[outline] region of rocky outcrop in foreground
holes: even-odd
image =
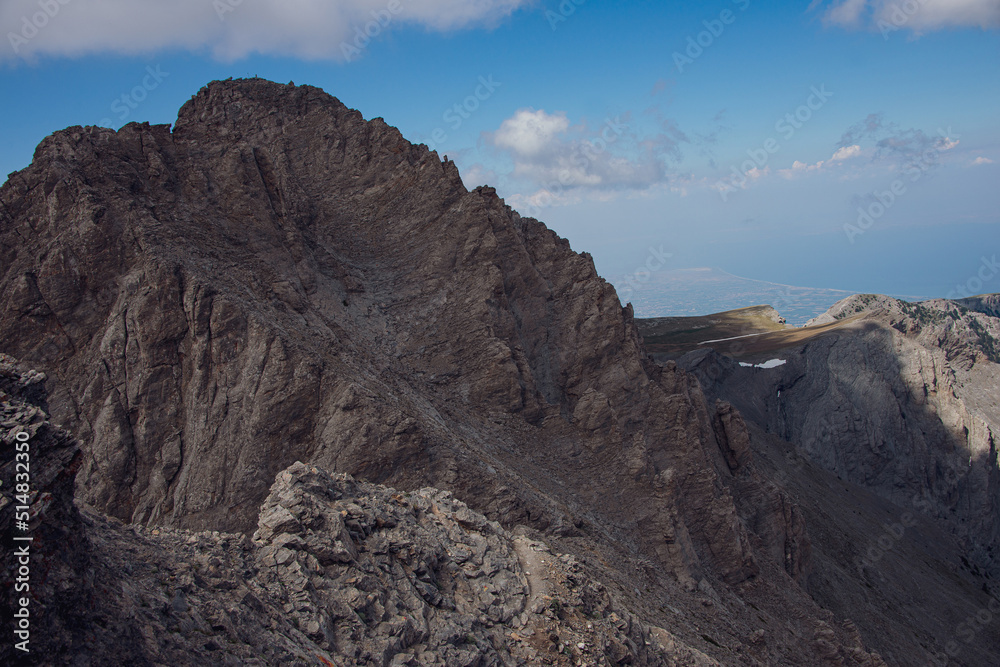
[[[604,586],[590,579],[572,556],[553,554],[543,542],[513,535],[444,492],[432,488],[401,492],[297,463],[279,474],[262,508],[254,535],[128,526],[86,510],[82,515],[72,504],[73,477],[80,454],[75,441],[48,422],[39,373],[20,373],[8,357],[0,357],[2,436],[7,446],[22,432],[30,434],[37,492],[31,496],[33,565],[46,568],[31,577],[31,631],[27,655],[3,642],[4,664],[86,663],[263,665],[284,664],[385,665],[429,665],[598,664],[719,664],[676,640],[668,631],[644,624],[614,603]],[[12,504],[0,506],[0,527],[8,538],[13,531]],[[5,487],[12,477],[13,447],[5,447],[2,474]],[[5,566],[1,583],[8,612],[13,597],[10,570]]]
[[[88,525],[73,503],[74,480],[82,455],[77,443],[68,432],[53,425],[46,411],[45,374],[20,370],[12,358],[0,353],[0,490],[0,532],[4,541],[4,560],[0,578],[5,625],[0,650],[2,664],[54,664],[60,655],[65,659],[80,654],[127,660],[137,656],[130,644],[138,629],[118,622],[118,612],[105,615],[94,612],[101,593],[118,584],[118,575],[112,576],[97,564]],[[17,447],[18,443],[27,443],[27,449]]]

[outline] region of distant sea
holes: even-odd
[[[771,305],[791,324],[801,326],[808,320],[824,312],[836,302],[856,292],[825,288],[797,287],[737,276],[716,268],[666,269],[652,273],[644,283],[633,277],[611,280],[623,302],[632,302],[636,317],[644,318],[655,317],[704,315],[756,305]],[[899,295],[889,295],[908,301],[920,301],[924,297]]]

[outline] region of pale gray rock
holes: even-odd
[[[948,520],[979,569],[1000,577],[1000,468],[996,462],[1000,431],[1000,319],[953,301],[937,300],[914,304],[879,295],[858,295],[838,302],[820,319],[849,322],[844,327],[797,347],[780,351],[787,364],[764,371],[743,367],[710,351],[689,353],[677,362],[696,374],[709,395],[732,402],[748,420],[795,444],[803,455],[841,477],[868,488],[904,508]],[[996,299],[980,296],[977,303],[988,304]]]

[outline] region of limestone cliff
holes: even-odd
[[[997,459],[1000,425],[1000,319],[989,315],[989,297],[982,297],[971,303],[936,300],[913,304],[882,296],[860,294],[837,303],[813,324],[842,320],[846,324],[832,333],[772,353],[788,363],[766,370],[743,367],[710,352],[689,353],[679,363],[697,374],[710,395],[729,399],[751,420],[798,447],[802,454],[839,476],[867,488],[903,507],[947,520],[979,570],[1000,574],[1000,470]]]

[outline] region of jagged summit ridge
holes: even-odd
[[[551,461],[570,456],[578,469],[556,473],[577,476],[593,469],[630,469],[637,494],[666,466],[695,466],[703,472],[682,478],[715,504],[714,473],[701,452],[716,445],[690,380],[647,364],[628,312],[621,308],[612,287],[597,276],[592,262],[539,223],[516,215],[487,188],[467,193],[454,170],[380,121],[366,121],[319,90],[251,80],[212,83],[183,108],[175,129],[132,124],[119,131],[69,129],[45,140],[34,163],[0,189],[10,243],[3,282],[14,305],[0,324],[15,353],[62,379],[52,412],[90,444],[79,481],[84,499],[127,520],[246,529],[276,473],[298,458],[401,486],[438,484],[507,519],[573,530],[593,508],[590,500],[549,500]],[[720,542],[705,554],[725,554],[727,576],[742,578],[755,570],[734,512],[721,510],[706,521],[691,505],[689,517],[699,527],[690,539]],[[601,502],[627,526],[637,522],[626,493],[621,502]],[[706,426],[676,430],[673,422],[686,412]],[[670,499],[667,504],[657,523],[678,512]]]

